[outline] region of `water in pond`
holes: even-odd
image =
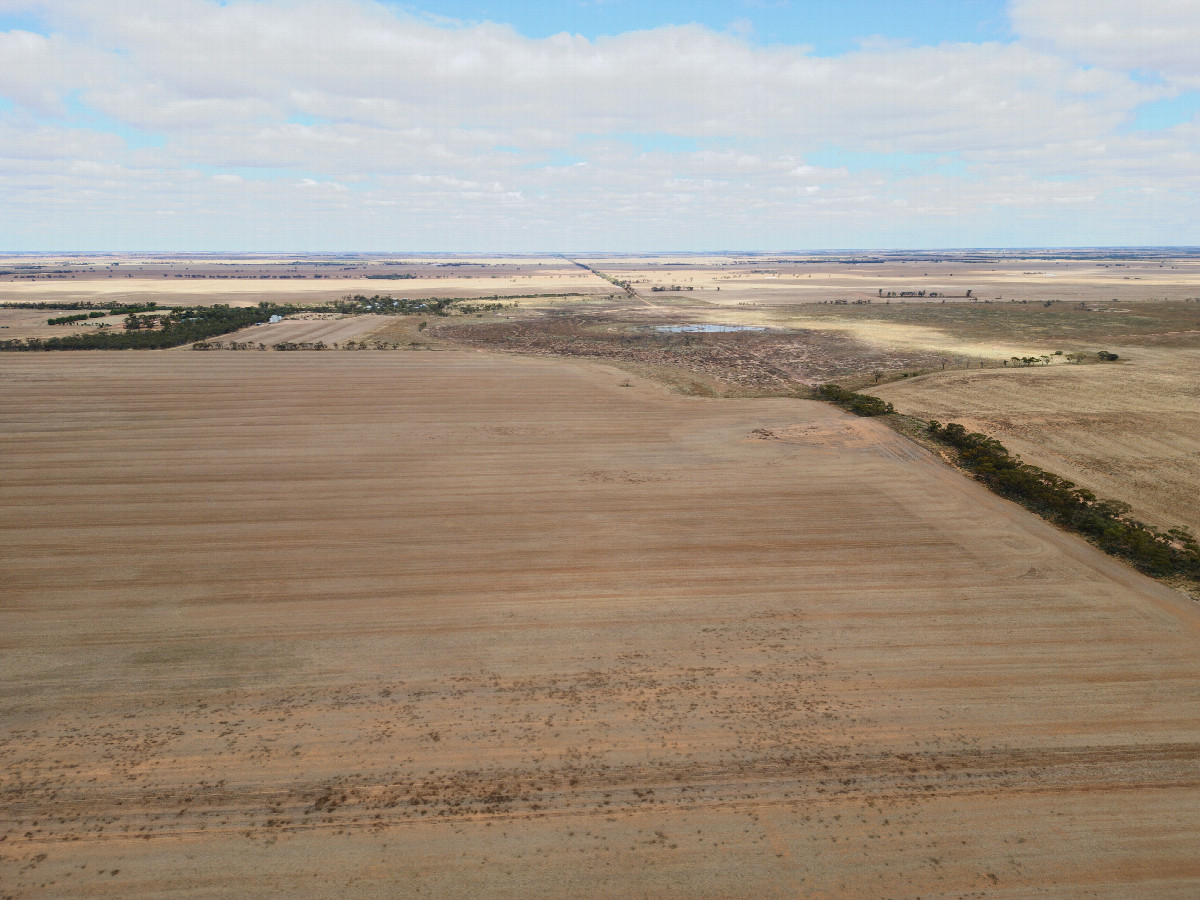
[[[656,332],[685,333],[712,333],[735,332],[761,332],[767,329],[762,326],[711,324],[682,324],[680,325],[663,325],[655,326]]]

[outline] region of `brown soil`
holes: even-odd
[[[0,356],[4,577],[0,592],[0,882],[11,897],[433,896],[1192,897],[1200,890],[1200,618],[1194,605],[968,482],[880,424],[806,401],[687,399],[599,364],[464,353],[79,353]]]
[[[387,317],[372,315],[347,316],[334,313],[302,313],[287,317],[277,323],[252,326],[229,335],[216,337],[205,343],[221,349],[261,345],[268,350],[278,343],[323,343],[330,347],[349,341],[355,342],[368,336],[387,322]]]

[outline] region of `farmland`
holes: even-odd
[[[178,279],[193,304],[259,300],[314,307],[211,339],[216,350],[0,353],[1,507],[6,576],[0,599],[0,884],[14,897],[470,896],[1189,897],[1200,891],[1200,605],[986,490],[886,424],[803,398],[831,379],[892,401],[900,412],[985,429],[1030,461],[1131,505],[1146,522],[1195,526],[1199,304],[1188,258],[804,261],[831,281],[823,291],[753,289],[792,265],[761,258],[580,257],[594,272],[561,258],[296,258],[298,275],[354,265],[333,295],[306,288],[322,279],[254,279],[294,258],[209,259],[246,279]],[[196,258],[79,257],[75,275],[0,282],[8,301],[71,301],[89,280],[103,297],[112,269],[138,264],[146,285]],[[865,300],[883,272],[896,292],[925,291],[987,262],[1007,298]],[[316,304],[361,292],[368,296],[510,298],[505,304],[348,315]],[[0,338],[39,338],[123,325],[119,316],[47,326],[57,310],[0,308]],[[1047,288],[1070,283],[1094,292],[1079,300]],[[326,352],[273,352],[320,343]]]
[[[384,290],[421,297],[479,297],[561,293],[572,296],[605,295],[613,290],[609,284],[559,257],[494,258],[452,257],[397,259],[389,256],[353,255],[340,257],[248,256],[220,256],[205,254],[179,257],[150,254],[111,254],[102,256],[33,256],[0,258],[0,303],[52,301],[67,298],[99,303],[157,303],[164,306],[221,303],[244,306],[281,302],[281,295],[298,304],[328,302],[353,293],[374,294]]]
[[[1112,300],[1181,300],[1200,296],[1200,258],[1193,251],[1163,250],[1120,255],[1096,251],[1047,251],[1036,255],[1005,251],[850,254],[766,254],[650,256],[618,255],[580,255],[579,261],[630,284],[641,293],[665,300],[700,301],[726,308],[770,309],[837,299],[917,303],[971,298],[994,302],[1060,300],[1071,302],[1096,302]]]

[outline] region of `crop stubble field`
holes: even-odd
[[[1200,665],[1196,606],[968,482],[881,424],[797,399],[690,399],[597,363],[522,358],[470,350],[434,353],[133,353],[6,354],[0,358],[5,577],[1,602],[0,883],[11,897],[341,895],[981,897],[1193,897],[1200,889]]]

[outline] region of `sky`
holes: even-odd
[[[666,251],[1200,245],[1200,11],[1195,0],[697,0],[693,2],[461,0],[0,0],[0,250],[357,251],[461,252]]]

